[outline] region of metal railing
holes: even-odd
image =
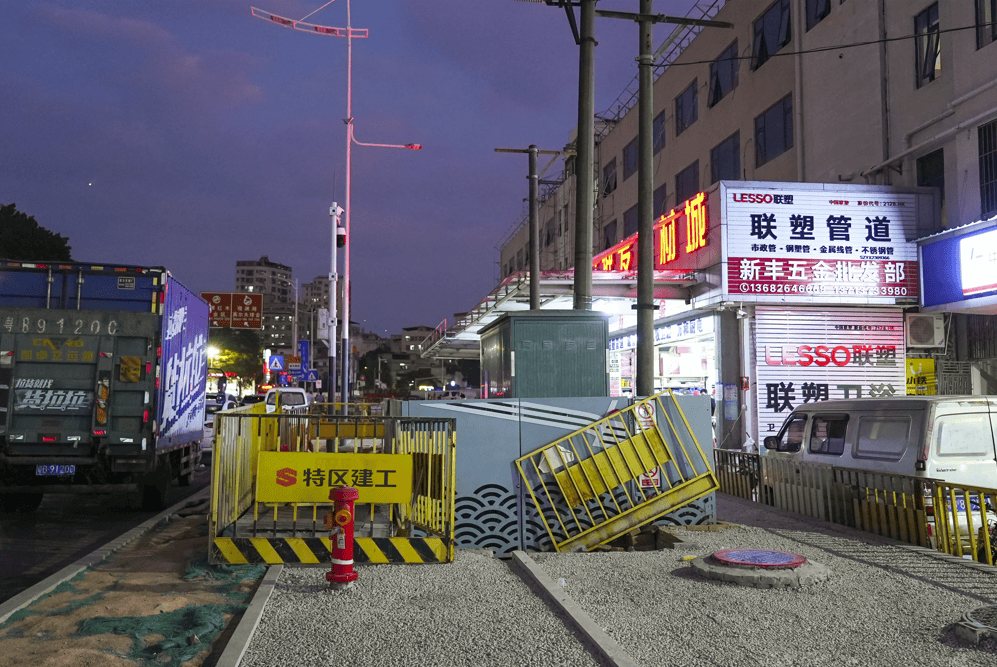
[[[216,435],[209,542],[218,537],[320,538],[326,534],[321,518],[332,506],[332,502],[282,502],[261,502],[257,476],[261,455],[287,457],[287,467],[306,460],[299,467],[313,466],[312,460],[299,457],[303,454],[407,455],[412,458],[413,481],[409,503],[364,503],[363,508],[369,507],[369,518],[361,517],[362,506],[357,506],[358,537],[360,526],[366,526],[374,538],[376,512],[379,517],[378,529],[385,537],[424,535],[441,538],[441,560],[453,560],[454,542],[455,466],[456,435],[454,419],[322,414],[319,408],[304,414],[267,413],[262,403],[215,415]]]
[[[516,460],[516,466],[554,549],[561,551],[593,548],[655,519],[670,510],[698,499],[719,487],[709,462],[673,394],[668,391],[671,400],[666,403],[659,394],[610,415]],[[657,423],[667,423],[668,429],[662,432]]]
[[[970,557],[982,563],[994,565],[997,551],[997,489],[948,484],[936,479],[852,469],[821,463],[802,462],[786,458],[718,449],[713,454],[722,492],[819,519],[848,526],[903,542],[931,548],[959,557]]]

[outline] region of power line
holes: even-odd
[[[781,56],[790,56],[841,50],[846,49],[925,37],[928,33],[921,33],[896,37],[858,42],[847,44],[828,46],[798,51],[780,51],[769,55],[769,59]],[[715,59],[677,63],[660,63],[655,65],[656,68],[707,64],[711,64],[719,60]],[[984,24],[930,31],[937,34],[977,29],[983,27],[996,25],[993,22]],[[724,60],[754,60],[755,55],[749,56],[737,56],[721,59]]]

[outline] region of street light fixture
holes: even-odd
[[[347,84],[347,107],[344,122],[347,126],[345,206],[343,217],[343,228],[345,232],[343,275],[343,319],[342,334],[341,387],[343,402],[343,414],[347,414],[349,395],[349,364],[350,347],[349,340],[350,318],[350,231],[351,209],[351,149],[353,143],[363,146],[420,150],[423,145],[411,143],[402,145],[358,142],[354,137],[352,109],[352,38],[368,38],[368,29],[352,29],[350,0],[347,0],[347,26],[343,28],[317,25],[282,17],[251,7],[252,15],[282,26],[314,34],[339,37],[346,37],[348,61]],[[334,327],[330,325],[330,404],[335,402],[332,361],[334,361]],[[334,297],[331,296],[330,322],[335,322]],[[334,2],[331,0],[303,18],[307,18]],[[336,286],[330,282],[330,291],[334,294]],[[332,262],[333,274],[335,269],[335,258]]]

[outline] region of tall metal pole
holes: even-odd
[[[332,229],[331,242],[329,284],[329,311],[327,323],[328,363],[328,402],[332,404],[336,403],[336,361],[338,342],[338,338],[336,334],[336,296],[337,268],[337,247],[338,221],[341,214],[337,203],[333,201],[330,211]]]
[[[574,270],[574,310],[587,310],[591,309],[592,293],[592,272],[594,185],[593,179],[594,157],[594,55],[595,40],[594,33],[596,0],[580,0],[579,71],[578,115],[576,143],[577,154],[576,163],[576,196]]]
[[[653,324],[654,317],[653,234],[653,60],[652,52],[653,22],[650,18],[653,0],[640,0],[640,15],[648,17],[639,21],[639,58],[638,149],[638,254],[637,296],[636,388],[636,397],[650,397],[654,392],[654,357]]]
[[[343,296],[342,354],[340,364],[342,368],[341,389],[343,415],[348,414],[350,358],[350,257],[351,235],[350,223],[351,219],[351,151],[353,139],[352,96],[352,37],[350,4],[347,0],[347,23],[348,81],[346,117],[344,121],[347,125],[346,150],[346,171],[344,228],[345,230]]]
[[[536,310],[540,308],[539,288],[540,276],[540,260],[539,223],[538,225],[539,209],[538,194],[539,176],[537,170],[537,163],[538,149],[536,145],[531,144],[528,149],[529,153],[529,220],[530,254],[530,310]]]

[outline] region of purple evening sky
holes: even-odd
[[[69,238],[77,261],[164,266],[195,291],[232,291],[236,261],[263,257],[291,266],[300,284],[329,273],[330,202],[345,199],[346,40],[290,30],[250,16],[250,5],[298,20],[324,3],[287,0],[44,0],[5,3],[0,38],[0,203],[12,203],[46,227]],[[352,230],[353,320],[383,336],[414,325],[434,325],[476,305],[498,282],[498,243],[526,215],[527,155],[496,154],[494,147],[562,149],[576,123],[578,54],[563,10],[514,0],[352,0],[352,26],[370,29],[370,38],[353,40],[353,112],[356,138],[363,142],[424,145],[422,151],[353,147]],[[636,75],[637,25],[625,20],[597,19],[596,112],[606,110]],[[306,20],[327,26],[346,26],[346,0],[337,0]],[[657,1],[655,12],[684,16],[690,1]],[[598,8],[636,12],[638,0],[601,1]],[[656,27],[655,47],[671,28]]]

